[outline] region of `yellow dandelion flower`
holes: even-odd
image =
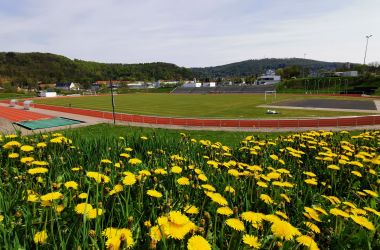
[[[301,235],[301,234],[298,229],[290,224],[289,222],[281,220],[274,220],[274,221],[271,227],[271,230],[274,235],[274,236],[278,237],[282,239],[288,240],[292,240],[295,236]]]
[[[285,200],[287,203],[290,203],[291,200],[290,199],[286,194],[280,194],[281,198]]]
[[[32,157],[22,157],[20,160],[21,163],[30,163],[34,161],[34,158]]]
[[[182,168],[178,166],[174,166],[171,168],[171,172],[176,174],[180,174],[182,172]]]
[[[199,212],[198,208],[196,206],[192,205],[186,205],[184,209],[184,212],[188,214],[198,214]]]
[[[136,177],[133,173],[129,172],[125,172],[124,174],[125,176],[123,179],[123,184],[129,186],[131,186],[135,184],[136,182]]]
[[[201,185],[202,188],[212,192],[215,192],[216,190],[212,185],[208,184],[205,184]]]
[[[75,189],[75,191],[78,187],[78,183],[74,181],[69,181],[65,183],[64,186],[69,189],[70,188]]]
[[[59,199],[62,199],[64,195],[59,192],[52,192],[47,194],[46,194],[40,197],[41,201],[51,201]]]
[[[80,203],[78,204],[77,204],[75,208],[75,212],[78,214],[88,214],[90,210],[94,209],[93,208],[91,204],[85,203]]]
[[[233,193],[235,193],[235,189],[234,188],[230,186],[226,186],[224,191],[227,192],[235,194]]]
[[[34,194],[28,194],[27,201],[30,202],[37,202],[39,199],[38,195]]]
[[[63,204],[61,204],[55,207],[55,211],[58,213],[61,213],[64,209],[65,208]]]
[[[103,209],[94,209],[96,208],[92,209],[86,214],[89,219],[94,219],[98,216],[102,215],[103,213]]]
[[[318,183],[317,179],[313,178],[309,179],[306,179],[303,181],[307,184],[316,186],[314,185],[318,185]]]
[[[113,195],[122,191],[123,191],[123,186],[119,184],[116,184],[112,190],[111,190],[109,194],[112,196]]]
[[[379,212],[376,210],[372,208],[368,207],[364,207],[365,210],[370,212],[380,217],[380,212]]]
[[[350,215],[350,218],[356,223],[362,226],[363,227],[367,228],[369,230],[374,231],[375,229],[375,228],[372,222],[371,222],[366,218],[362,216],[352,215]]]
[[[243,239],[243,242],[249,246],[254,249],[259,249],[261,247],[261,243],[259,241],[258,237],[252,235],[246,234],[245,234],[242,239]]]
[[[160,198],[162,197],[162,193],[152,189],[147,191],[147,195],[152,196],[150,197]]]
[[[41,143],[37,143],[36,147],[37,145],[37,148],[42,148],[47,147],[47,144],[44,142],[39,142]]]
[[[87,199],[88,198],[88,194],[86,193],[82,193],[78,195],[78,198],[81,199]]]
[[[363,191],[373,197],[377,198],[378,196],[377,192],[370,190],[363,190]]]
[[[222,206],[224,206],[228,205],[228,202],[227,201],[221,194],[217,193],[210,192],[206,192],[206,194],[210,199],[211,197],[211,200],[217,203]]]
[[[5,144],[3,146],[4,149],[9,149],[15,147],[19,148],[20,146],[21,148],[21,143],[20,143],[17,141],[10,141]]]
[[[21,146],[20,150],[24,152],[32,152],[34,149],[34,147],[29,145],[25,145]]]
[[[340,216],[344,218],[348,218],[350,217],[349,214],[337,208],[332,208],[334,209],[330,209],[330,213],[336,216]]]
[[[107,228],[103,230],[102,235],[103,235],[109,239],[106,241],[106,245],[107,249],[115,249],[113,250],[119,249],[120,246],[122,241],[125,241],[125,246],[128,248],[132,248],[134,244],[133,236],[131,230],[130,230],[126,228]]]
[[[130,158],[130,155],[127,153],[121,153],[120,156],[126,158]]]
[[[33,168],[28,170],[27,172],[32,175],[39,174],[43,174],[48,172],[48,169],[46,168],[40,167],[36,167],[38,168]]]
[[[319,250],[317,243],[309,236],[303,235],[302,235],[298,237],[297,236],[296,240],[299,244],[304,246],[311,250]]]
[[[167,173],[167,171],[166,170],[162,168],[157,168],[159,169],[155,169],[154,172],[156,174],[162,175],[166,175]]]
[[[317,175],[312,172],[304,172],[302,173],[310,177],[317,177],[315,176]]]
[[[219,214],[229,216],[233,214],[232,208],[231,210],[230,208],[226,206],[224,207],[219,207],[216,212]]]
[[[98,183],[108,183],[110,180],[111,179],[107,176],[98,172],[87,172],[86,176],[91,178],[95,180]]]
[[[267,204],[273,204],[274,202],[270,196],[266,194],[261,194],[260,197],[260,199],[266,203]]]
[[[228,226],[237,231],[245,231],[245,228],[244,224],[241,220],[234,218],[229,218],[231,219],[227,219],[225,222]]]
[[[258,181],[257,184],[257,185],[261,187],[266,188],[268,187],[268,184],[262,181]]]
[[[8,153],[8,158],[13,159],[20,157],[19,156],[19,154],[17,153],[10,153],[9,155]]]
[[[45,244],[48,238],[47,232],[45,230],[35,233],[34,237],[33,237],[35,244]]]
[[[137,165],[142,163],[142,161],[140,159],[136,158],[132,158],[128,160],[128,163],[132,165]]]
[[[304,223],[306,226],[307,227],[312,231],[315,233],[319,234],[321,232],[318,226],[311,222],[304,222]]]
[[[286,220],[288,220],[288,216],[286,215],[287,214],[281,211],[276,211],[275,214],[279,215],[281,217]]]
[[[314,220],[320,222],[321,222],[321,219],[319,218],[319,214],[313,209],[309,207],[304,207],[305,210],[308,216],[306,217],[309,217]]]
[[[211,250],[211,246],[206,239],[205,240],[202,236],[196,235],[194,235],[188,240],[187,247],[188,250]]]
[[[186,177],[182,177],[178,179],[177,182],[179,185],[190,185],[190,182],[188,178]]]
[[[198,177],[198,179],[205,182],[208,181],[208,177],[207,179],[206,175],[202,174],[199,174]]]

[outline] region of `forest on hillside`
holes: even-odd
[[[63,56],[47,53],[26,53],[2,52],[0,55],[0,84],[8,84],[20,86],[36,86],[38,82],[48,83],[65,82],[70,82],[91,83],[100,80],[106,80],[110,79],[117,80],[128,80],[133,81],[137,80],[152,81],[163,79],[167,80],[174,79],[187,79],[192,77],[192,73],[189,69],[177,66],[173,64],[160,62],[152,63],[130,64],[110,64],[85,61],[76,59],[72,60]]]

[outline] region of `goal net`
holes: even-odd
[[[277,99],[277,96],[276,91],[265,91],[265,102],[269,101],[273,101],[272,102]]]

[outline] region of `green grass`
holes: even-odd
[[[16,93],[15,93],[0,93],[0,100],[3,99],[17,99],[31,97],[35,97],[35,95],[33,94]]]
[[[124,246],[134,240],[134,249],[186,249],[192,235],[200,235],[215,249],[248,249],[243,240],[245,233],[257,237],[262,249],[303,249],[292,235],[275,229],[284,224],[301,234],[311,236],[321,249],[379,249],[380,218],[375,214],[379,209],[379,188],[378,177],[380,156],[376,150],[380,140],[380,132],[374,130],[353,138],[354,133],[320,133],[288,134],[269,139],[255,137],[244,139],[245,133],[191,132],[190,136],[180,134],[176,131],[144,129],[104,125],[64,131],[63,137],[55,132],[21,137],[0,136],[0,164],[2,168],[2,177],[0,181],[0,243],[3,249],[106,249],[107,244],[118,242]],[[132,240],[127,234],[114,236],[112,241],[106,238],[104,231],[109,227],[120,228],[132,234]],[[259,213],[267,219],[254,224],[245,220],[248,211]],[[234,230],[228,218],[239,219],[244,228],[244,233]],[[184,215],[187,204],[198,208],[199,213],[177,216],[180,211]],[[360,212],[367,222],[367,230],[352,218]],[[217,142],[232,135],[235,146],[226,147]],[[234,212],[228,216],[217,213],[220,206],[227,206]],[[304,223],[312,222],[321,230],[316,235]],[[149,196],[149,190],[156,190],[163,195],[158,198]],[[331,212],[337,208],[348,215],[344,218]],[[153,234],[155,228],[162,229],[163,239],[157,239],[157,233]],[[39,232],[45,232],[48,238],[38,240],[35,236]],[[178,182],[179,178],[188,178],[189,186]],[[185,229],[192,222],[197,228],[193,231]],[[233,136],[240,136],[242,141],[239,145]],[[86,214],[84,207],[89,205],[93,208]],[[194,137],[212,141],[192,141]],[[232,193],[225,191],[227,186],[234,188]],[[340,169],[330,169],[331,164],[336,164]],[[215,193],[205,192],[213,188]],[[135,157],[142,161],[137,164]],[[365,207],[373,210],[365,212]],[[37,168],[40,164],[49,165]]]
[[[333,116],[342,115],[342,112],[306,110],[293,110],[281,109],[279,114],[275,116],[266,114],[266,108],[256,107],[259,105],[270,104],[274,101],[280,101],[309,98],[311,96],[302,95],[278,94],[276,100],[270,95],[265,103],[263,94],[244,94],[240,95],[230,94],[206,95],[190,94],[192,95],[180,94],[160,94],[136,93],[134,94],[125,94],[115,96],[115,100],[116,112],[135,114],[152,115],[178,117],[204,117],[219,118],[223,117],[228,118],[273,118],[294,117]],[[111,96],[86,96],[84,97],[64,98],[42,99],[35,100],[35,102],[45,104],[61,106],[82,108],[106,111],[111,111]],[[364,113],[357,113],[345,112],[344,115],[359,115]],[[337,97],[322,97],[325,98],[339,98]],[[311,98],[322,98],[320,97],[312,96]]]
[[[286,135],[290,133],[284,132],[267,133],[263,132],[236,132],[214,131],[202,131],[198,130],[194,131],[177,130],[153,128],[135,127],[131,127],[106,124],[99,124],[90,126],[60,131],[63,132],[70,137],[80,138],[82,139],[103,136],[108,138],[113,137],[120,137],[118,136],[137,138],[143,135],[148,137],[173,138],[178,137],[180,133],[184,133],[197,140],[204,139],[206,138],[211,141],[216,142],[218,141],[226,145],[230,146],[239,144],[242,138],[251,135],[253,135],[262,139],[272,139],[281,135]]]

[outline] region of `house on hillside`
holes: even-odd
[[[267,70],[266,73],[258,77],[256,81],[255,82],[256,85],[262,85],[273,84],[277,83],[281,81],[281,76],[277,75],[276,75],[274,70]]]
[[[65,82],[67,83],[57,83],[55,86],[56,89],[65,90],[80,90],[80,86],[81,87],[79,83],[69,82]]]
[[[41,90],[46,89],[50,89],[55,88],[56,84],[54,83],[38,83],[38,88]]]

